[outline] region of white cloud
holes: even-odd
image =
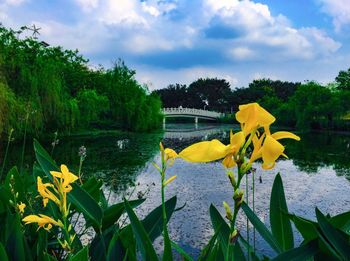
[[[156,17],[160,15],[161,14],[159,10],[156,7],[147,5],[146,2],[142,2],[142,7],[143,11],[148,13],[151,14],[151,15]]]
[[[233,56],[234,59],[241,60],[247,60],[253,58],[255,55],[254,51],[247,47],[236,47],[232,49],[228,52]]]
[[[321,60],[334,59],[341,45],[319,28],[293,26],[292,22],[282,14],[276,15],[271,14],[269,6],[247,0],[194,0],[190,1],[182,0],[165,1],[153,0],[142,1],[138,0],[74,0],[82,11],[72,10],[66,12],[75,19],[68,20],[48,19],[49,15],[36,16],[36,21],[26,20],[26,16],[16,15],[15,3],[19,4],[30,0],[5,0],[6,4],[0,4],[0,19],[15,29],[24,24],[35,24],[42,28],[40,38],[53,45],[60,45],[66,48],[79,50],[94,62],[98,62],[110,67],[110,62],[119,57],[126,59],[127,64],[136,69],[140,81],[148,83],[153,82],[152,88],[162,88],[173,82],[189,83],[199,77],[217,77],[226,79],[233,85],[246,83],[253,79],[256,72],[265,77],[277,76],[287,80],[317,77],[327,77],[327,69],[321,74],[306,77],[307,69],[298,76],[299,65],[291,75],[287,64],[293,63],[319,65]],[[329,9],[329,13],[334,15],[334,23],[340,27],[347,23],[350,5],[339,5],[350,0],[317,0],[323,3],[324,8],[331,4],[335,9]],[[204,32],[213,25],[218,24],[233,31],[229,37],[209,37]],[[188,69],[189,65],[181,61],[182,50],[194,60],[187,59],[194,66]],[[182,68],[165,69],[170,59],[180,60],[173,63]],[[161,59],[156,68],[146,63],[153,59]],[[335,70],[348,62],[344,60],[331,69]],[[142,66],[140,57],[148,56],[148,60],[142,60]],[[212,59],[201,59],[215,55]],[[37,15],[40,10],[34,10]]]
[[[234,58],[243,60],[254,57],[259,58],[264,55],[264,47],[270,47],[269,51],[273,51],[276,56],[285,59],[293,58],[294,59],[309,59],[319,55],[328,55],[334,53],[340,48],[340,44],[328,36],[323,32],[316,28],[293,28],[287,18],[281,14],[277,16],[272,16],[267,5],[257,3],[250,1],[228,0],[222,1],[210,0],[206,0],[205,5],[208,10],[207,15],[215,18],[220,17],[220,19],[233,29],[239,31],[240,35],[234,41],[244,46],[249,45],[258,46],[258,50],[256,50],[256,54],[246,47],[231,48],[230,52]]]
[[[152,51],[169,51],[173,49],[175,47],[173,43],[164,39],[160,38],[159,37],[157,41],[153,40],[156,38],[146,34],[144,35],[135,35],[130,37],[127,41],[123,41],[123,45],[126,50],[128,50],[133,53],[140,54],[146,53]]]
[[[121,24],[133,26],[137,26],[147,28],[149,27],[148,23],[145,17],[143,17],[141,3],[137,0],[117,0],[119,1],[111,0],[106,0],[99,13],[98,12],[99,20],[106,24],[111,25]]]
[[[325,13],[329,15],[333,18],[333,23],[335,28],[337,32],[341,31],[342,27],[343,27],[350,24],[350,5],[349,0],[319,0],[317,1],[321,3],[321,10]]]
[[[5,3],[9,5],[16,6],[18,6],[27,1],[29,0],[5,0]]]
[[[75,0],[84,11],[88,12],[92,11],[92,10],[97,8],[99,4],[99,0]]]

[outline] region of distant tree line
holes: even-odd
[[[89,69],[88,62],[78,51],[66,50],[60,47],[49,47],[32,37],[23,37],[23,31],[25,27],[17,31],[0,26],[0,138],[13,127],[18,135],[27,127],[27,132],[34,134],[59,130],[67,132],[94,127],[106,128],[112,126],[120,129],[138,131],[146,131],[159,127],[162,117],[160,112],[161,102],[157,94],[150,94],[146,86],[141,85],[134,79],[135,71],[130,69],[120,60],[116,62],[113,68],[107,70],[101,67],[97,69]]]
[[[184,85],[174,84],[170,85],[166,88],[153,91],[160,96],[164,107],[187,107],[217,111],[231,114],[237,111],[239,105],[252,102],[257,102],[277,117],[277,124],[302,130],[321,129],[350,130],[350,68],[349,70],[340,72],[333,83],[328,84],[324,86],[314,81],[308,81],[304,83],[265,79],[254,80],[246,87],[232,89],[230,85],[226,80],[214,78],[200,79],[193,82],[188,86]]]

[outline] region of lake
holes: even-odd
[[[170,147],[178,152],[185,147],[195,142],[217,138],[225,143],[229,143],[229,128],[238,129],[238,126],[225,126],[198,124],[197,130],[193,124],[168,124],[164,133],[159,134],[113,133],[95,136],[62,138],[52,154],[58,163],[66,163],[74,172],[78,167],[79,162],[78,149],[83,144],[87,149],[87,156],[83,166],[83,177],[94,175],[99,177],[106,182],[105,191],[110,203],[118,202],[123,196],[135,198],[141,193],[145,193],[146,200],[142,206],[137,209],[138,217],[143,217],[152,209],[161,204],[160,189],[160,177],[151,162],[159,162],[159,141],[162,140],[165,147]],[[283,140],[289,159],[278,160],[274,169],[267,171],[261,169],[260,163],[255,163],[256,172],[255,177],[255,204],[256,212],[260,219],[268,224],[269,220],[268,212],[271,188],[276,173],[280,172],[283,180],[289,211],[313,220],[315,216],[314,210],[316,206],[324,213],[336,214],[350,209],[350,134],[315,132],[301,135],[301,141]],[[215,205],[224,216],[222,204],[224,200],[232,205],[232,189],[223,167],[220,162],[201,164],[190,163],[177,159],[172,167],[168,168],[168,176],[177,175],[176,179],[166,188],[167,199],[174,195],[178,195],[178,207],[186,204],[184,208],[173,215],[169,225],[171,238],[175,241],[193,256],[198,257],[199,249],[203,248],[213,233],[208,210],[211,203]],[[9,157],[9,165],[19,164],[22,145],[11,145]],[[25,160],[25,169],[29,170],[34,160],[32,145],[28,143],[26,147]],[[256,240],[257,248],[264,254],[272,256],[273,252],[257,235]],[[237,221],[241,234],[246,235],[246,219],[242,214]],[[252,202],[252,176],[249,175],[249,201]],[[297,243],[302,242],[300,237],[297,233],[294,238]],[[50,150],[50,141],[44,141],[45,147]],[[162,243],[160,239],[156,241],[157,248],[161,248]],[[252,243],[253,233],[250,228],[250,240]],[[245,181],[242,186],[245,191]]]

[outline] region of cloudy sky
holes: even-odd
[[[200,77],[217,77],[227,79],[233,87],[245,86],[254,79],[265,77],[275,79],[295,81],[314,80],[324,83],[333,81],[339,71],[350,67],[350,0],[191,0],[14,0],[0,0],[0,21],[6,26],[17,29],[21,26],[34,24],[41,28],[39,38],[53,45],[59,45],[71,49],[78,49],[89,59],[92,66],[101,64],[109,68],[118,57],[122,58],[130,68],[136,69],[138,81],[149,84],[150,89],[163,88],[172,83],[182,83],[187,84]]]

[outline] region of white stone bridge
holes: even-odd
[[[196,124],[197,122],[198,124],[198,119],[215,120],[216,120],[224,115],[221,113],[199,109],[177,107],[179,108],[164,108],[163,110],[164,118],[163,122],[165,125],[166,119],[166,118],[175,117],[187,117],[194,118]]]

